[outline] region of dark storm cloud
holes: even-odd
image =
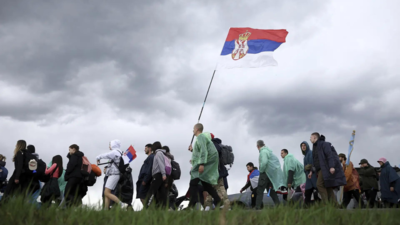
[[[246,3],[234,4],[230,1],[195,3],[180,2],[168,4],[163,2],[123,1],[107,3],[72,1],[55,3],[44,1],[26,2],[2,1],[0,9],[0,47],[2,51],[0,58],[0,77],[2,82],[28,91],[37,104],[9,105],[1,105],[0,115],[7,116],[19,120],[33,120],[50,115],[55,111],[61,111],[65,106],[89,110],[88,103],[92,101],[76,101],[75,97],[86,98],[92,90],[84,88],[94,82],[98,83],[98,95],[92,97],[101,99],[115,109],[134,111],[147,114],[157,111],[172,117],[179,117],[182,112],[170,101],[166,105],[158,98],[169,91],[175,92],[175,100],[192,104],[202,100],[204,94],[203,81],[199,84],[197,80],[204,77],[205,70],[195,71],[188,65],[193,55],[201,53],[201,46],[212,45],[214,50],[210,54],[218,55],[229,26],[243,26],[261,23],[259,17],[268,14],[269,20],[261,26],[272,26],[282,23],[299,23],[310,15],[321,11],[326,3],[307,1],[312,7],[304,7],[307,3],[294,3],[290,1]],[[81,71],[88,68],[106,64],[112,62],[114,67],[113,74],[99,74],[88,76],[78,76]],[[62,93],[46,102],[46,106],[39,104],[41,99],[54,92]],[[288,4],[295,5],[299,7],[279,13],[279,9]],[[116,85],[109,81],[122,78],[124,83]],[[170,76],[176,77],[167,84],[162,81]],[[177,59],[170,63],[161,63],[172,58]],[[180,68],[169,73],[169,68]]]
[[[392,93],[398,93],[400,81],[383,74],[385,70],[378,67],[363,72],[361,71],[349,80],[333,82],[322,82],[318,80],[311,80],[300,84],[286,85],[285,88],[273,93],[263,90],[240,92],[220,103],[221,115],[231,115],[240,110],[245,110],[244,120],[250,124],[250,132],[255,135],[289,135],[299,132],[306,131],[310,132],[317,131],[323,132],[327,131],[339,133],[343,131],[348,131],[350,127],[364,130],[373,127],[385,128],[388,133],[400,132],[400,116],[392,107],[393,101],[384,101],[391,96],[395,99],[400,100],[398,96],[394,97]]]

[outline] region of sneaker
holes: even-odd
[[[287,189],[284,187],[279,188],[276,192],[278,194],[287,195],[288,193]]]
[[[128,204],[121,202],[120,201],[120,205],[121,209],[126,209],[128,206]]]
[[[206,211],[210,211],[210,207],[208,206],[203,210]]]

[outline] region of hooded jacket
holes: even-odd
[[[309,144],[305,141],[304,141],[300,144],[300,148],[304,156],[303,162],[304,166],[304,171],[306,175],[306,181],[305,190],[308,190],[312,188],[317,188],[316,181],[317,183],[317,177],[316,173],[313,173],[311,179],[308,178],[308,174],[309,174],[311,170],[306,170],[306,168],[307,166],[312,168],[313,166],[313,154],[312,150],[310,150]],[[306,146],[306,151],[304,152],[302,151],[301,146],[303,144],[307,145]]]
[[[167,151],[163,149],[160,149],[156,150],[153,162],[152,173],[153,176],[158,173],[160,173],[163,175],[161,176],[166,176],[165,164],[165,160],[164,155],[166,152]]]
[[[228,171],[223,163],[221,163],[221,156],[222,152],[221,148],[222,140],[218,138],[213,138],[212,141],[214,145],[217,150],[219,157],[219,165],[218,169],[219,173],[219,178],[223,178],[228,176],[229,175]]]
[[[325,142],[325,138],[322,134],[318,141],[314,144],[313,153],[314,166],[313,170],[317,172],[321,169],[324,181],[324,185],[326,188],[343,186],[346,185],[346,180],[343,169],[339,160],[337,152],[333,150],[331,143]],[[330,168],[334,168],[335,170],[334,174],[330,174]],[[318,158],[318,162],[314,161]],[[317,154],[317,157],[314,156]]]
[[[84,155],[84,153],[80,151],[77,151],[72,155],[68,153],[67,157],[69,160],[64,177],[65,181],[67,181],[71,178],[83,178],[82,173],[81,175],[82,162],[82,158]]]
[[[397,204],[399,199],[400,199],[400,185],[399,176],[390,164],[391,163],[387,162],[385,163],[384,163],[381,170],[380,181],[381,197],[382,201],[386,201],[388,202]],[[390,187],[394,187],[394,192],[390,191]]]
[[[100,155],[96,157],[96,160],[107,159],[109,160],[108,168],[106,172],[106,176],[115,175],[119,175],[120,173],[119,168],[116,166],[119,165],[121,157],[123,154],[121,150],[120,151],[121,142],[118,140],[112,140],[110,143],[111,150],[108,152]]]

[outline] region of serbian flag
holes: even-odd
[[[266,30],[247,28],[230,28],[229,32],[222,50],[218,67],[221,68],[241,68],[275,66],[277,63],[273,57],[273,52],[283,43],[285,43],[288,32],[284,29],[280,30]]]
[[[127,164],[129,163],[137,157],[136,152],[132,145],[125,151],[125,152],[123,156],[124,163]]]

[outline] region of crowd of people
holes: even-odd
[[[360,207],[379,207],[383,204],[387,207],[399,207],[400,187],[399,175],[385,158],[377,159],[381,169],[377,171],[365,158],[360,161],[358,171],[344,153],[338,154],[332,144],[326,141],[324,136],[317,133],[311,133],[312,150],[306,141],[300,143],[300,149],[303,155],[303,162],[298,161],[287,149],[282,149],[280,155],[283,159],[283,168],[277,156],[261,139],[256,144],[259,154],[258,168],[250,161],[246,166],[248,171],[247,182],[240,192],[251,191],[251,207],[260,210],[263,206],[264,192],[268,193],[276,206],[282,203],[277,194],[283,194],[285,202],[302,202],[306,207],[317,202],[332,204],[346,208],[353,198]],[[12,197],[20,195],[34,203],[40,194],[42,204],[56,203],[65,208],[82,204],[82,198],[87,194],[88,188],[96,182],[96,177],[101,177],[100,160],[105,159],[109,161],[104,169],[105,176],[103,190],[104,208],[108,209],[115,206],[132,207],[133,191],[132,169],[123,159],[124,153],[120,149],[122,143],[118,140],[112,140],[109,145],[109,151],[96,157],[97,164],[91,164],[77,144],[73,144],[69,147],[67,168],[63,168],[63,156],[55,155],[47,166],[40,158],[33,145],[27,145],[26,141],[20,139],[16,145],[12,159],[15,169],[7,183],[6,158],[0,154],[0,191],[4,193],[1,202],[6,204]],[[185,196],[179,197],[174,181],[180,178],[180,168],[168,146],[164,146],[158,141],[145,146],[146,158],[140,170],[136,185],[136,198],[142,202],[144,210],[153,205],[175,211],[185,199],[189,201],[188,207],[193,208],[200,203],[206,210],[218,208],[229,208],[231,204],[227,194],[229,174],[227,168],[228,164],[232,167],[233,159],[232,149],[228,146],[222,145],[222,141],[211,133],[203,132],[204,128],[199,122],[193,129],[193,133],[196,137],[195,143],[188,148],[192,152],[189,188]],[[342,186],[340,193],[341,204],[338,203],[336,191]],[[299,199],[292,198],[295,193],[302,193]],[[382,204],[378,204],[377,197],[379,191]],[[364,193],[366,202],[361,198]]]

